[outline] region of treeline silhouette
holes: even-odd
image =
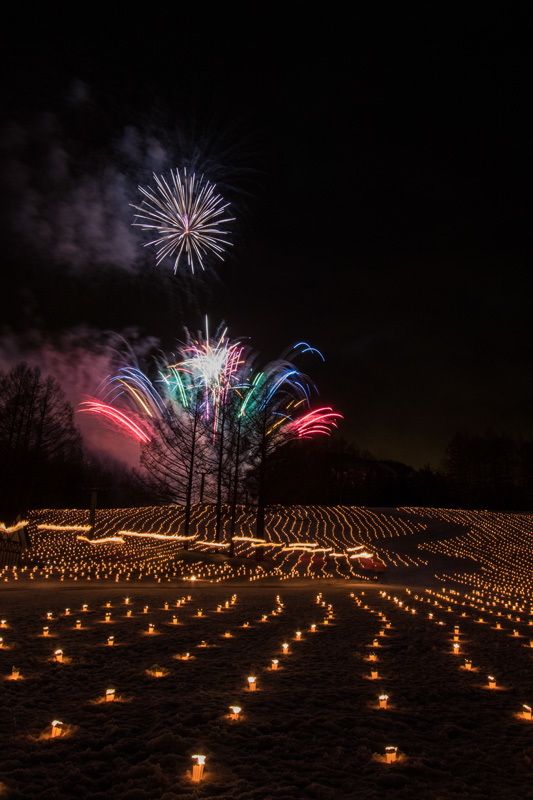
[[[271,454],[265,464],[249,468],[240,481],[238,503],[256,503],[261,492],[267,504],[360,505],[373,507],[416,506],[525,511],[533,509],[533,442],[488,430],[485,434],[456,433],[447,447],[439,470],[426,466],[420,469],[392,460],[380,460],[337,436],[291,441]],[[86,451],[72,411],[56,379],[42,376],[38,368],[21,363],[8,372],[0,372],[0,521],[8,521],[17,514],[39,507],[87,507],[92,489],[99,489],[98,506],[103,507],[137,506],[162,503],[162,496],[153,482],[158,473],[152,469],[149,481],[143,476],[142,468],[136,471],[115,460]],[[224,494],[231,503],[232,482],[229,478]],[[192,503],[199,502],[201,497],[192,497]],[[217,499],[205,496],[205,502]]]
[[[415,506],[527,511],[533,508],[533,442],[489,430],[483,435],[457,432],[447,446],[439,470],[427,465],[420,469],[392,460],[380,460],[341,439],[334,439],[291,444],[278,453],[271,463],[268,477],[269,501],[282,503],[363,505],[373,507]]]

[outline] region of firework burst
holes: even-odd
[[[157,188],[153,190],[138,186],[145,199],[141,206],[131,206],[137,211],[134,224],[148,231],[157,231],[158,237],[149,242],[145,246],[154,245],[157,249],[157,262],[158,266],[167,256],[174,258],[174,274],[177,270],[181,258],[185,258],[192,272],[198,267],[205,269],[203,259],[212,253],[222,260],[225,248],[232,243],[227,240],[227,231],[222,230],[220,226],[235,219],[224,215],[228,205],[215,191],[215,185],[194,174],[188,175],[185,168],[182,175],[177,168],[175,172],[171,172],[171,186],[163,176],[153,175]]]

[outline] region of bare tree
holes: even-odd
[[[53,475],[68,464],[81,461],[81,436],[75,423],[73,411],[57,381],[51,377],[43,378],[38,368],[21,362],[8,372],[0,372],[0,474],[4,491],[8,490],[12,493],[11,500],[23,505],[31,500],[33,495],[43,495],[39,483],[49,485]]]

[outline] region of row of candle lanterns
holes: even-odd
[[[452,652],[456,655],[460,654],[460,629],[458,625],[454,625],[453,642]],[[498,689],[496,677],[488,674],[486,688],[492,690]],[[531,709],[528,705],[523,703],[521,717],[526,720],[532,720]],[[472,659],[465,659],[463,668],[467,671],[473,671],[472,663]],[[452,598],[445,594],[439,594],[438,596],[445,600],[457,603],[456,599]],[[396,598],[392,598],[398,607],[402,608],[403,603]],[[380,592],[381,596],[391,599],[385,592]],[[427,618],[433,620],[434,615],[430,613]],[[495,629],[502,629],[498,622]],[[411,591],[406,589],[407,594],[411,595]],[[533,648],[533,639],[529,643]],[[415,601],[420,599],[415,594]],[[477,622],[484,621],[480,617]],[[464,617],[467,615],[463,612],[461,616]],[[444,624],[442,622],[438,622],[439,626]],[[448,611],[453,610],[449,606]],[[431,595],[431,590],[427,590]],[[518,633],[516,630],[513,635]],[[460,595],[456,591],[455,594]],[[408,610],[407,607],[403,610]]]

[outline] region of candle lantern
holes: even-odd
[[[164,606],[164,610],[168,610],[169,608],[169,603],[167,602],[165,602]]]
[[[383,709],[387,708],[388,695],[380,695],[379,698],[379,708]]]
[[[59,737],[62,733],[63,727],[63,723],[55,719],[52,723],[52,728],[51,737],[54,738]]]
[[[248,676],[249,691],[256,691],[256,677],[250,676],[249,678]]]
[[[453,647],[453,651],[455,655],[458,655],[460,651],[460,647],[459,643],[454,643]]]
[[[132,616],[132,611],[133,610],[129,609],[128,608],[126,616],[129,618]]]
[[[272,667],[271,667],[274,671],[278,669],[278,665],[279,661],[277,659],[273,659],[272,662]]]
[[[316,624],[312,624],[310,629],[312,633],[315,633],[316,631]]]
[[[226,631],[224,634],[224,637],[227,638],[231,638],[231,633],[230,631]]]
[[[46,618],[49,620],[52,620],[53,618],[53,613],[51,612],[47,612]],[[3,619],[2,623],[2,627],[5,627],[5,622]]]
[[[368,660],[372,662],[378,661],[377,660],[377,655],[373,652],[369,654]]]
[[[233,706],[229,707],[232,712],[230,716],[230,718],[234,720],[238,720],[239,714],[241,711],[241,707],[236,706]]]
[[[529,706],[524,704],[523,707],[523,718],[529,720],[533,719],[532,718],[532,710]]]
[[[496,680],[494,676],[488,676],[488,685],[490,689],[495,689],[496,687]]]
[[[378,669],[372,669],[371,672],[371,679],[374,680],[378,679]]]
[[[60,649],[59,649],[55,651],[55,658],[57,662],[61,663],[63,660],[63,651]]]
[[[127,606],[130,602],[130,600],[127,596],[124,601],[124,602]]]
[[[198,617],[202,617],[203,611],[202,609],[198,609],[197,614]]]
[[[115,689],[107,689],[105,695],[105,699],[106,703],[113,702],[114,702],[115,698]]]
[[[178,623],[178,619],[176,615],[173,615],[172,622],[172,624],[177,625]]]
[[[192,777],[192,782],[198,783],[202,781],[204,774],[205,756],[201,755],[193,755],[192,758],[197,760],[197,763],[193,766]]]
[[[43,630],[43,636],[48,636],[49,634],[49,629],[48,627],[44,627]]]
[[[82,610],[83,612],[87,612],[88,610],[88,606],[89,605],[86,604],[82,605]]]
[[[379,647],[379,642],[377,638],[373,640],[373,646],[375,647]]]
[[[81,629],[81,620],[76,620],[75,627],[77,629]]]
[[[379,635],[380,637],[384,637],[385,636],[385,632],[383,629],[379,631]]]
[[[0,648],[3,648],[3,639],[4,638],[0,637]]]
[[[18,680],[18,679],[20,675],[20,669],[14,666],[12,668],[12,674],[11,676],[13,680]]]
[[[66,608],[65,611],[65,616],[69,616],[70,614],[70,608]]]
[[[465,660],[465,665],[464,665],[466,670],[471,671],[472,667],[472,661],[470,660]]]
[[[148,633],[151,634],[155,633],[154,632],[154,625],[153,623],[149,623],[148,629]]]
[[[513,635],[514,637],[518,637],[519,635],[519,631],[515,629],[514,631],[513,629]]]
[[[386,762],[388,763],[392,763],[396,761],[397,755],[397,747],[394,747],[390,746],[385,748],[385,754]]]
[[[282,646],[283,654],[285,655],[289,653],[289,644],[287,643],[283,643]]]
[[[299,640],[301,639],[301,631],[297,631],[296,634],[296,639]]]
[[[221,605],[217,605],[217,612],[220,613],[222,612],[222,607]]]
[[[110,646],[114,646],[114,636],[109,636],[107,640],[107,645]]]
[[[147,614],[148,612],[148,608],[149,608],[148,606],[144,606],[143,611],[144,614]]]
[[[107,602],[106,603],[106,607],[109,608],[111,607],[111,602],[109,601]]]

